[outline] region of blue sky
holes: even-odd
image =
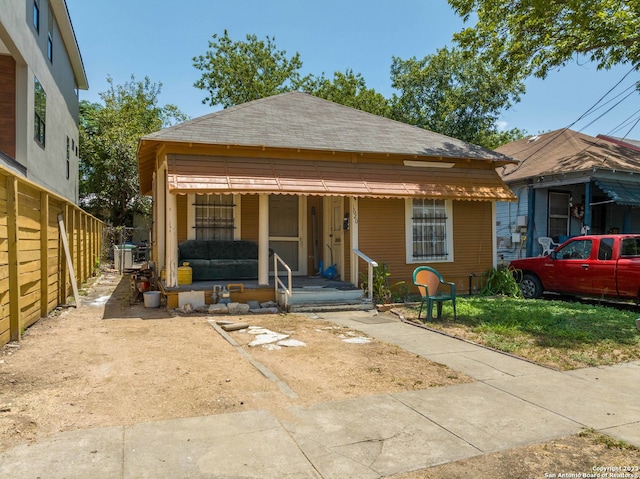
[[[81,92],[81,99],[99,102],[99,93],[107,89],[106,76],[110,75],[116,84],[125,83],[133,74],[138,81],[147,76],[153,81],[162,83],[161,104],[173,103],[191,117],[201,116],[219,108],[201,104],[207,93],[192,86],[202,73],[193,67],[192,57],[205,53],[212,35],[228,30],[232,40],[244,40],[247,34],[255,34],[258,38],[273,37],[278,49],[287,51],[288,57],[299,51],[303,64],[302,73],[322,74],[332,78],[334,72],[350,69],[363,75],[368,85],[389,98],[393,92],[389,73],[392,56],[421,58],[450,43],[452,34],[464,25],[444,0],[116,0],[97,2],[85,0],[66,0],[89,80],[90,90]],[[640,126],[630,130],[633,122],[627,119],[640,113],[640,95],[635,93],[607,113],[614,100],[581,120],[576,121],[615,85],[631,67],[621,66],[609,71],[597,71],[594,65],[574,63],[551,73],[546,80],[530,79],[522,101],[503,114],[501,120],[506,128],[521,128],[532,134],[570,126],[574,129],[594,136],[600,133],[640,140]],[[640,74],[634,72],[609,95],[608,99],[640,80]]]

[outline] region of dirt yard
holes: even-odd
[[[302,405],[403,390],[443,387],[472,380],[462,374],[409,353],[395,346],[362,336],[359,332],[330,323],[292,314],[254,315],[225,318],[282,333],[305,345],[277,348],[248,345],[256,336],[240,330],[221,334],[208,320],[224,318],[198,314],[181,315],[161,309],[145,309],[141,303],[130,304],[128,279],[105,273],[90,286],[82,299],[83,307],[59,311],[27,330],[20,345],[10,344],[0,349],[0,451],[62,431],[258,409],[269,410],[276,414],[288,405]],[[554,443],[429,469],[403,478],[436,477],[462,477],[467,466],[496,477],[543,477],[499,473],[508,460],[541,464],[544,457],[557,465],[566,463],[568,451],[575,450],[578,457],[565,464],[588,472],[593,465],[615,465],[619,449],[602,447],[591,438],[574,437]],[[640,453],[625,451],[628,466],[640,464]],[[256,367],[257,363],[274,374],[266,378]]]

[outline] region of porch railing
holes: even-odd
[[[367,282],[368,288],[368,300],[372,302],[373,300],[373,269],[378,266],[378,263],[367,256],[363,253],[357,249],[353,249],[353,252],[359,257],[365,261],[368,265],[368,284]]]
[[[278,301],[279,293],[280,288],[284,294],[284,307],[286,311],[288,307],[289,300],[292,294],[292,271],[290,267],[280,258],[278,254],[274,252],[273,254],[274,262],[274,281],[275,293],[276,301]],[[278,264],[279,262],[287,272],[287,285],[285,285],[279,277],[278,270]]]

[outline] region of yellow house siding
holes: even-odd
[[[239,239],[258,242],[259,238],[259,195],[243,195],[241,201],[241,228],[242,238],[236,238]]]
[[[450,281],[455,281],[457,290],[468,291],[469,281],[469,274],[474,273],[478,279],[493,266],[492,210],[491,202],[454,202],[454,224],[455,268],[445,269],[451,276]]]
[[[406,285],[411,287],[411,292],[417,292],[412,283],[412,275],[415,268],[423,264],[432,266],[442,273],[445,280],[455,282],[458,292],[466,292],[468,288],[469,273],[474,273],[479,277],[493,266],[492,247],[492,208],[490,202],[478,202],[458,201],[453,203],[454,262],[414,263],[407,264],[405,250],[406,246],[405,231],[405,200],[377,199],[360,199],[358,220],[359,234],[359,249],[381,265],[386,264],[390,274],[389,284],[404,280]],[[359,269],[361,273],[366,271],[364,262],[360,262]]]
[[[177,225],[178,243],[179,243],[188,239],[188,197],[185,195],[177,195]]]
[[[405,263],[405,250],[404,199],[377,199],[363,198],[358,200],[359,205],[358,220],[359,250],[382,266],[385,263],[391,275],[389,279],[390,284],[403,280],[407,281],[407,272],[410,268]],[[366,274],[366,264],[359,259],[359,272]]]

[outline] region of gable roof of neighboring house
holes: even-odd
[[[162,144],[208,146],[217,145],[229,148],[258,148],[262,150],[307,152],[331,161],[334,155],[348,153],[357,154],[361,157],[404,157],[408,160],[416,159],[443,162],[459,159],[489,163],[494,167],[511,163],[512,159],[500,153],[420,128],[378,116],[312,96],[306,93],[294,91],[253,101],[209,114],[153,133],[142,138],[139,145],[138,155],[141,191],[150,191],[156,149]],[[274,165],[264,164],[264,169],[272,169]],[[226,164],[231,165],[231,159]]]
[[[640,152],[631,145],[610,141],[606,138],[596,138],[568,129],[561,129],[509,143],[495,150],[520,161],[516,165],[506,165],[502,168],[498,168],[498,172],[506,183],[517,181],[540,176],[594,170],[600,170],[630,172],[640,172]]]

